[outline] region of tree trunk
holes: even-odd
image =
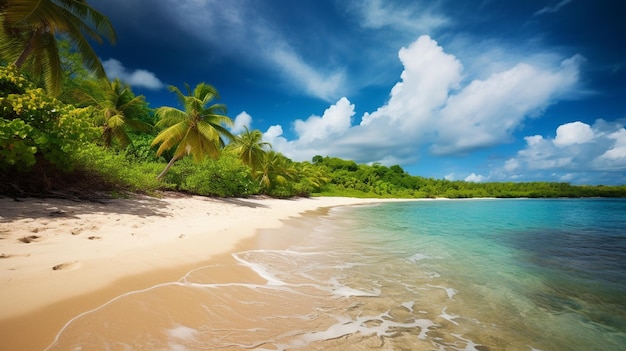
[[[31,37],[28,41],[26,46],[20,55],[14,63],[14,64],[19,70],[24,63],[27,57],[32,53],[33,49],[33,41],[35,37],[35,36],[40,34],[40,29],[38,29],[38,30],[32,33]]]
[[[163,171],[157,176],[157,180],[162,180],[162,179],[173,165],[178,159],[178,158],[174,156],[169,162]]]

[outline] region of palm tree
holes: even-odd
[[[99,43],[103,42],[102,36],[106,37],[111,43],[115,42],[116,36],[113,28],[107,17],[89,6],[85,0],[0,0],[0,48],[2,52],[3,58],[14,64],[19,68],[28,68],[35,76],[43,77],[46,88],[50,94],[57,95],[61,92],[62,71],[58,45],[56,39],[60,36],[69,40],[81,55],[85,65],[99,77],[107,77],[98,57],[90,45],[85,35]]]
[[[226,107],[222,104],[215,104],[209,105],[213,100],[219,98],[217,90],[210,85],[200,82],[192,92],[188,84],[185,84],[188,93],[186,97],[176,86],[170,86],[169,90],[176,94],[182,106],[184,106],[184,111],[171,107],[161,107],[157,109],[156,115],[159,120],[155,126],[164,128],[152,142],[152,146],[161,144],[156,152],[159,157],[164,151],[177,145],[173,156],[164,170],[158,175],[157,179],[161,180],[174,163],[190,153],[196,161],[201,161],[207,156],[218,158],[221,150],[225,145],[222,135],[231,140],[235,137],[222,125],[232,126],[233,121],[221,113],[226,113]]]
[[[332,179],[330,177],[327,173],[322,167],[312,164],[308,162],[302,162],[297,165],[297,176],[300,182],[308,186],[313,190],[318,190]]]
[[[260,170],[256,170],[256,176],[260,178],[259,182],[263,191],[267,194],[278,185],[284,185],[296,175],[297,171],[293,166],[290,160],[281,154],[273,151],[267,152]]]
[[[263,142],[262,139],[263,135],[261,131],[255,130],[250,131],[246,126],[245,131],[238,136],[236,136],[232,143],[227,146],[231,149],[244,164],[250,167],[253,178],[256,176],[256,171],[262,167],[267,149],[271,149],[271,144],[267,142]]]
[[[80,94],[83,101],[90,105],[94,106],[96,110],[97,123],[102,126],[102,140],[105,147],[111,147],[116,140],[121,147],[125,147],[133,143],[126,131],[129,129],[141,131],[148,131],[153,127],[148,123],[137,118],[144,113],[146,105],[144,96],[135,96],[129,86],[117,79],[111,82],[107,79],[102,79],[99,87],[95,89],[96,93],[90,95],[84,92]]]

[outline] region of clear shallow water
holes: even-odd
[[[287,250],[262,249],[235,253],[231,261],[199,268],[189,273],[179,281],[124,295],[97,309],[76,318],[63,329],[49,350],[132,349],[178,350],[369,350],[623,350],[626,338],[626,201],[598,199],[524,200],[457,200],[408,202],[334,209],[323,217],[299,219],[283,227],[298,238]]]

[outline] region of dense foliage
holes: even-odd
[[[88,7],[84,1],[75,4],[70,1],[42,1],[8,5],[0,1],[0,46],[12,49],[0,52],[0,184],[0,194],[16,196],[51,196],[94,197],[95,192],[109,194],[131,192],[152,193],[159,190],[170,190],[208,196],[226,197],[260,195],[279,197],[320,195],[335,196],[424,198],[440,197],[457,198],[480,197],[568,197],[595,196],[626,197],[626,186],[575,186],[565,183],[536,182],[532,183],[475,183],[425,178],[408,174],[400,166],[366,165],[333,157],[314,156],[311,162],[294,162],[264,142],[260,131],[247,129],[239,135],[232,135],[227,128],[232,124],[215,88],[202,82],[192,90],[187,84],[186,95],[176,87],[169,88],[179,99],[181,109],[173,107],[150,108],[144,97],[135,95],[130,86],[121,81],[104,79],[100,63],[94,61],[93,52],[75,28],[88,28],[80,15],[70,21],[57,16],[58,11],[78,11],[86,15],[104,33],[88,32],[98,38],[100,34],[112,40],[115,35],[107,19]],[[34,70],[29,63],[44,52],[48,61],[45,72]],[[49,36],[54,43],[42,47],[28,42],[28,37]],[[66,31],[66,39],[52,38],[46,29],[58,27]]]
[[[51,95],[56,96],[61,92],[61,86],[63,70],[58,37],[62,35],[79,52],[83,64],[100,77],[107,77],[99,59],[85,36],[99,43],[103,43],[103,37],[113,43],[117,39],[114,30],[108,18],[89,6],[86,1],[66,0],[41,0],[37,1],[0,1],[0,51],[3,59],[32,74],[33,79],[43,84]]]
[[[626,186],[575,186],[568,183],[544,182],[495,182],[479,183],[428,178],[410,175],[397,165],[389,167],[378,165],[358,165],[354,162],[335,158],[317,156],[312,159],[318,165],[326,168],[331,180],[321,191],[321,195],[334,195],[380,197],[433,198],[437,197],[454,198],[497,197],[501,198],[522,197],[626,197]]]
[[[124,191],[153,193],[158,190],[170,190],[202,195],[227,197],[263,194],[278,197],[321,195],[332,196],[425,198],[434,197],[462,198],[475,197],[535,197],[626,196],[626,186],[575,186],[565,183],[536,182],[532,183],[476,183],[425,178],[408,174],[400,166],[366,165],[333,157],[315,156],[311,162],[295,162],[277,152],[272,151],[270,145],[262,141],[262,134],[257,130],[246,130],[226,144],[216,135],[213,144],[223,150],[217,154],[212,149],[209,157],[186,158],[186,153],[178,153],[179,162],[159,181],[156,176],[177,153],[163,149],[161,156],[154,147],[155,141],[170,125],[163,125],[163,130],[150,128],[155,114],[142,96],[137,97],[128,86],[116,81],[106,84],[94,77],[80,76],[80,86],[89,88],[92,99],[85,100],[85,94],[77,93],[64,94],[66,103],[61,102],[33,84],[13,66],[0,67],[0,168],[0,192],[15,195],[48,195],[72,187],[74,197],[96,190],[119,193]],[[112,126],[118,128],[115,135],[123,135],[118,139],[103,138]],[[134,121],[138,123],[111,123],[106,121],[113,118],[119,121]],[[25,184],[25,180],[38,180],[37,185]]]
[[[71,105],[67,105],[49,96],[40,88],[36,88],[17,72],[17,68],[13,67],[0,67],[0,169],[7,170],[10,166],[22,170],[26,170],[35,165],[37,159],[44,159],[60,169],[68,170],[73,167],[72,160],[68,155],[80,148],[87,141],[92,140],[95,135],[96,130],[90,121],[89,115],[90,111],[86,108],[77,108]]]

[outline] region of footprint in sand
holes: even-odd
[[[52,267],[53,270],[63,270],[68,271],[75,270],[81,267],[82,263],[78,261],[74,261],[76,262],[69,262],[58,264]]]
[[[40,236],[35,235],[31,235],[29,236],[25,236],[21,238],[17,239],[20,241],[24,243],[30,243],[35,241],[39,241],[37,240],[40,239]]]

